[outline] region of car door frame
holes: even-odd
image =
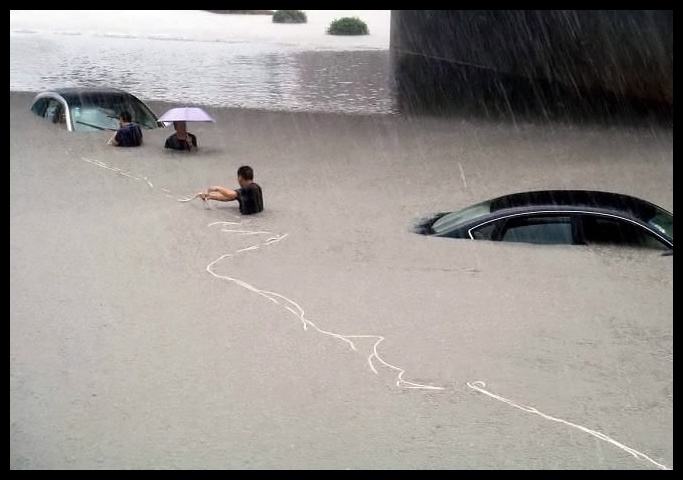
[[[614,218],[622,220],[639,226],[659,238],[662,243],[673,249],[673,242],[654,230],[633,219],[620,215],[606,212],[594,211],[583,209],[558,209],[546,208],[548,209],[518,212],[497,216],[486,220],[482,222],[476,222],[473,226],[465,228],[470,239],[475,240],[472,231],[486,224],[508,218],[533,214],[566,214],[575,215],[586,214]],[[583,241],[583,235],[580,231],[580,240]]]

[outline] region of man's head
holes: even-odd
[[[254,174],[252,168],[248,166],[241,166],[237,171],[238,182],[240,187],[244,187],[249,184],[253,181]]]
[[[120,112],[119,117],[119,121],[121,124],[128,123],[132,122],[132,117],[130,113],[130,112],[124,110]]]
[[[187,130],[186,123],[185,121],[173,121],[174,129],[175,129],[177,133],[184,134],[185,134]]]

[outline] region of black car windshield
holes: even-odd
[[[118,126],[118,114],[124,110],[130,112],[134,122],[146,128],[157,128],[157,123],[152,113],[135,98],[118,95],[97,95],[99,96],[81,98],[80,101],[70,102],[70,111],[74,130],[81,131],[116,130]]]
[[[661,233],[666,235],[673,240],[673,216],[668,212],[664,210],[657,207],[655,213],[653,217],[647,220],[648,224]]]
[[[491,212],[491,201],[487,201],[466,208],[459,211],[446,214],[442,216],[431,225],[431,228],[434,234],[442,234],[450,231],[460,225],[464,223],[487,214]]]

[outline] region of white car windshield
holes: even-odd
[[[96,106],[86,106],[84,107],[78,106],[71,109],[72,118],[75,130],[80,131],[109,130],[116,130],[118,127],[118,117],[116,113],[113,109],[107,109]]]
[[[123,111],[127,111],[131,114],[133,122],[147,128],[155,128],[157,124],[155,119],[145,106],[135,99],[121,96],[101,96],[93,98],[82,98],[80,102],[75,102],[70,109],[74,130],[81,131],[114,130],[118,129],[118,115]]]

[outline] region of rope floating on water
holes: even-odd
[[[551,421],[563,424],[582,431],[611,444],[627,452],[637,459],[647,461],[663,470],[671,470],[667,466],[657,462],[648,456],[636,450],[621,443],[602,433],[574,423],[555,417],[546,414],[533,407],[518,404],[508,399],[493,393],[485,389],[486,385],[483,381],[467,382],[469,388],[528,413],[534,414]]]

